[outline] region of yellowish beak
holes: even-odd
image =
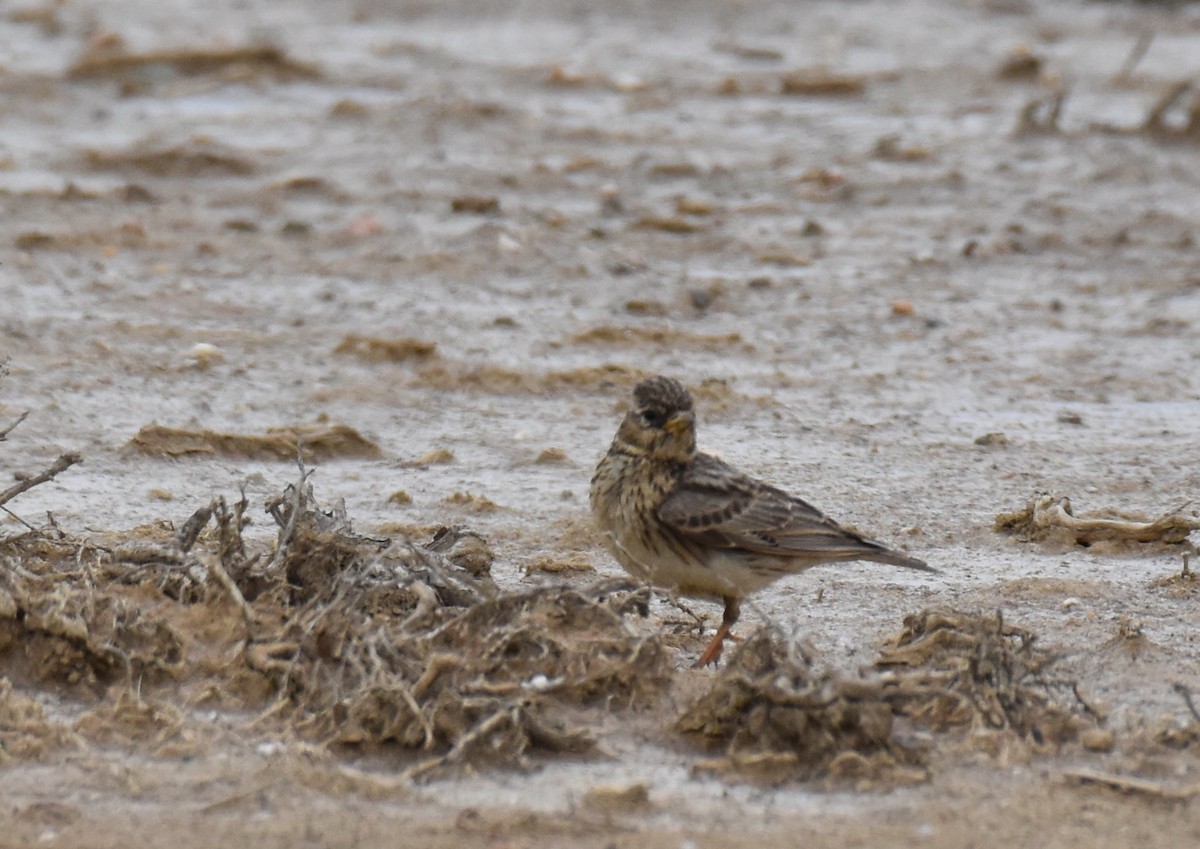
[[[674,414],[666,421],[663,427],[666,431],[674,436],[688,431],[692,429],[694,425],[694,413],[690,411],[682,411]]]

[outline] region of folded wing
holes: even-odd
[[[842,527],[808,503],[742,473],[711,455],[698,454],[685,475],[660,506],[658,514],[661,521],[680,535],[701,545],[817,561],[866,559],[935,572],[922,561],[906,556]]]

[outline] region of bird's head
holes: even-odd
[[[642,381],[634,390],[634,406],[626,415],[618,431],[617,439],[655,459],[667,461],[687,461],[696,453],[695,418],[692,399],[686,388],[676,380],[663,376],[655,376]]]

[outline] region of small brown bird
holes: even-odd
[[[922,561],[899,553],[842,527],[805,501],[742,473],[715,457],[696,451],[694,404],[686,388],[674,379],[658,375],[642,382],[634,389],[634,405],[622,422],[609,450],[598,465],[591,483],[590,498],[595,520],[615,558],[633,578],[690,595],[723,600],[725,607],[721,627],[695,664],[700,667],[717,660],[739,614],[741,599],[778,579],[823,563],[866,559],[936,573]]]

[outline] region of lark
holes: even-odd
[[[641,382],[633,392],[633,406],[622,420],[610,448],[597,467],[591,483],[590,499],[595,521],[615,558],[634,579],[686,595],[724,601],[724,613],[720,627],[695,664],[700,667],[717,661],[745,597],[782,578],[824,563],[866,560],[936,573],[927,563],[894,550],[843,527],[804,500],[743,473],[719,459],[696,449],[694,402],[683,384],[671,378],[657,375]]]

